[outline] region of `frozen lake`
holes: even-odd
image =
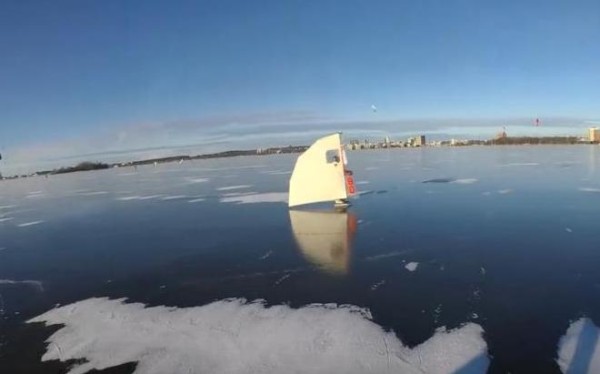
[[[133,372],[152,373],[279,373],[283,372],[350,373],[485,373],[521,373],[600,372],[599,324],[600,318],[600,148],[592,146],[510,146],[356,151],[348,154],[360,195],[346,214],[333,213],[329,207],[290,212],[287,207],[287,182],[297,154],[207,160],[51,176],[0,182],[0,373],[62,372],[112,368],[112,372]]]

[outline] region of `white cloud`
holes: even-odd
[[[452,331],[438,330],[429,340],[411,349],[401,343],[393,332],[387,332],[371,321],[369,312],[354,306],[311,305],[296,309],[283,305],[266,307],[261,303],[248,303],[239,299],[223,300],[199,307],[181,308],[159,306],[146,308],[143,304],[98,298],[93,298],[52,310],[28,322],[44,322],[48,325],[64,325],[49,338],[47,351],[41,360],[86,360],[71,367],[69,374],[85,373],[93,369],[100,370],[130,362],[138,362],[136,373],[301,373],[451,373],[485,373],[489,364],[487,349],[480,325],[469,323]]]

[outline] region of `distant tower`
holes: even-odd
[[[598,127],[588,128],[588,133],[589,141],[593,143],[597,143],[600,142],[600,129],[596,128]]]

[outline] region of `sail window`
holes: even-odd
[[[338,163],[340,162],[340,158],[339,151],[336,149],[332,149],[334,150],[330,150],[326,151],[326,159],[327,163]]]

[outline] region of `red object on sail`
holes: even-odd
[[[352,174],[352,172],[348,170],[345,170],[346,187],[348,194],[352,195],[355,194],[356,190],[355,191],[355,186]]]

